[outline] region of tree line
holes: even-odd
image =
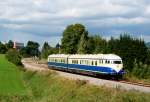
[[[38,56],[39,57],[43,58],[47,58],[49,54],[56,54],[60,53],[65,54],[97,54],[101,53],[106,54],[115,54],[119,55],[122,59],[124,64],[124,68],[126,71],[136,75],[137,75],[139,74],[137,73],[142,71],[138,69],[142,69],[143,76],[142,74],[141,76],[143,77],[145,72],[149,73],[148,74],[147,76],[149,76],[150,74],[150,50],[146,45],[143,39],[135,38],[126,33],[120,34],[120,37],[117,38],[111,37],[110,40],[107,40],[103,38],[99,35],[93,34],[89,34],[87,30],[84,25],[80,24],[71,24],[73,25],[68,25],[62,34],[61,44],[62,45],[58,44],[54,47],[52,47],[46,42],[43,44],[41,52],[39,49],[40,45],[36,42],[32,41],[28,41],[27,45],[23,48],[19,50],[19,54],[24,57]],[[8,43],[4,44],[3,45],[0,41],[0,53],[5,53],[9,50],[7,49],[11,49],[13,45],[12,46],[13,42],[10,40]],[[145,67],[143,69],[143,66],[147,66]]]
[[[57,44],[56,45],[55,47],[51,47],[48,43],[49,42],[46,42],[44,43],[41,51],[40,50],[40,44],[38,42],[32,41],[28,41],[26,46],[22,47],[24,48],[15,49],[13,48],[14,42],[11,40],[8,41],[8,42],[4,44],[5,43],[0,42],[0,54],[6,54],[9,50],[14,51],[16,50],[22,57],[31,57],[35,56],[43,58],[47,58],[49,54],[59,53],[59,46],[61,45]]]
[[[70,25],[64,30],[63,35],[61,49],[61,53],[72,54],[96,54],[100,53],[107,54],[115,54],[119,55],[122,59],[124,64],[124,69],[129,72],[133,72],[132,74],[138,75],[137,73],[141,73],[144,74],[140,76],[144,76],[150,77],[150,50],[146,45],[143,39],[141,39],[135,38],[126,33],[120,34],[120,37],[118,38],[111,37],[111,39],[109,40],[107,40],[98,35],[89,36],[88,32],[84,26],[85,25],[79,24],[72,24],[74,25]],[[146,71],[148,75],[144,75],[145,73]],[[144,64],[146,67],[143,68]],[[141,69],[143,70],[138,70]],[[136,74],[135,73],[136,71]]]

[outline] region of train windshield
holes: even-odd
[[[122,64],[122,62],[120,61],[113,61],[114,64]]]

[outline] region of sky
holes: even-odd
[[[135,37],[140,38],[142,37],[146,42],[150,42],[150,0],[0,0],[0,41],[6,42],[9,40],[26,43],[29,40],[37,41],[41,44],[46,41],[53,46],[59,42],[61,42],[62,34],[64,30],[67,26],[71,24],[80,23],[84,25],[88,31],[90,35],[99,34],[104,38],[108,39],[112,36],[117,38],[122,33],[128,33]]]

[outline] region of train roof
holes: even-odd
[[[71,54],[73,55],[69,54],[71,55],[61,54],[52,54],[54,55],[49,55],[49,57],[58,58],[68,58],[66,57],[73,59],[79,58],[80,59],[85,59],[83,58],[92,59],[114,59],[121,60],[121,59],[118,55],[112,54]]]
[[[70,56],[66,54],[51,54],[53,55],[49,55],[48,57],[57,58],[66,58]]]
[[[80,59],[85,58],[91,59],[89,58],[94,59],[122,59],[120,57],[114,54],[88,54],[82,55],[78,54],[80,55],[76,54],[77,55],[72,55],[68,57],[73,59],[74,58],[82,58]]]

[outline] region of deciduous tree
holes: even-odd
[[[61,49],[62,51],[60,52],[64,53],[73,54],[77,53],[78,47],[78,45],[80,41],[80,39],[82,35],[87,33],[87,32],[84,26],[80,24],[72,24],[74,25],[70,25],[64,30],[63,34],[63,38],[61,40],[62,44]]]

